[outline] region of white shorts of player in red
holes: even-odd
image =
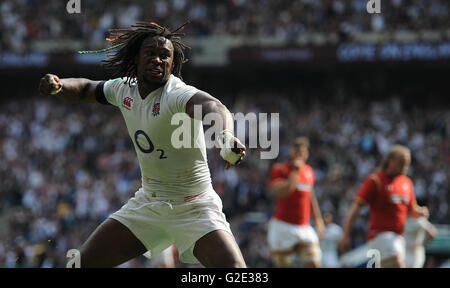
[[[170,246],[175,243],[178,250],[179,258],[181,262],[195,264],[199,262],[193,253],[195,243],[202,237],[210,232],[217,230],[224,230],[233,235],[229,225],[222,210],[222,202],[220,198],[214,190],[210,190],[202,194],[201,197],[192,197],[193,200],[186,201],[183,199],[167,199],[155,198],[141,188],[135,193],[135,197],[131,198],[121,209],[109,216],[125,225],[142,243],[148,250],[145,256],[153,258]]]
[[[388,259],[394,257],[400,257],[401,260],[404,261],[405,251],[405,242],[403,236],[400,235],[393,232],[382,232],[368,242],[369,249],[374,249],[379,250],[381,263],[383,263],[383,260]]]
[[[268,227],[268,233],[267,238],[270,250],[273,252],[284,252],[293,249],[295,246],[305,244],[311,244],[313,243],[318,245],[319,242],[318,237],[314,229],[309,225],[296,225],[272,218],[269,222]],[[314,261],[320,261],[321,257],[320,249],[316,249],[315,253],[305,253],[305,255],[300,255],[303,261],[307,262]]]

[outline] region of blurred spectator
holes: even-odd
[[[187,20],[193,21],[186,30],[190,36],[220,35],[263,36],[261,37],[273,36],[289,39],[301,35],[306,32],[337,33],[344,40],[351,40],[352,34],[360,32],[378,32],[431,30],[442,31],[450,27],[450,2],[446,0],[412,1],[397,0],[383,1],[382,13],[377,15],[369,15],[366,11],[367,0],[262,0],[258,1],[232,0],[223,1],[215,0],[172,0],[168,1],[120,0],[81,0],[81,14],[70,14],[66,12],[66,1],[54,0],[45,1],[27,0],[2,0],[0,4],[0,51],[20,51],[31,49],[33,40],[82,40],[86,49],[98,48],[105,45],[104,38],[108,28],[128,27],[138,20],[151,20],[165,24],[170,23],[176,28]]]

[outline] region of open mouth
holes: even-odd
[[[148,69],[147,71],[151,73],[153,75],[157,76],[161,76],[163,75],[163,71],[159,69],[155,69],[157,68],[153,69]]]

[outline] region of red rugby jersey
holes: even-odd
[[[308,164],[304,164],[299,168],[296,187],[287,197],[283,198],[277,197],[276,202],[276,208],[273,217],[279,220],[293,224],[300,225],[310,225],[311,198],[311,194],[314,184],[314,173],[312,168]],[[271,186],[278,181],[283,180],[287,180],[293,168],[289,163],[280,163],[273,166],[270,177],[270,184]]]
[[[413,188],[413,184],[409,177],[405,175],[401,175],[391,178],[383,171],[379,171],[366,178],[355,198],[355,201],[369,205],[370,211],[370,215],[369,228],[366,240],[370,240],[380,233],[387,231],[391,231],[403,236],[403,230],[408,214],[408,210],[414,205],[416,205],[416,200]]]

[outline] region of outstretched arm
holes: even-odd
[[[52,74],[46,74],[40,81],[39,90],[42,95],[55,95],[64,100],[71,103],[99,103],[96,99],[96,91],[97,85],[102,81],[93,81],[88,79],[80,78],[67,78],[61,79],[57,76]]]
[[[219,136],[226,146],[228,143],[230,150],[225,147],[221,147],[221,155],[227,163],[226,170],[232,165],[238,164],[245,155],[245,147],[234,134],[234,121],[232,116],[228,109],[217,99],[203,91],[200,91],[190,98],[186,105],[186,113],[192,118],[199,120],[203,120],[205,116],[210,113],[216,113],[222,118],[217,120],[222,123],[220,129],[222,131]],[[201,113],[195,113],[197,109],[201,108]]]

